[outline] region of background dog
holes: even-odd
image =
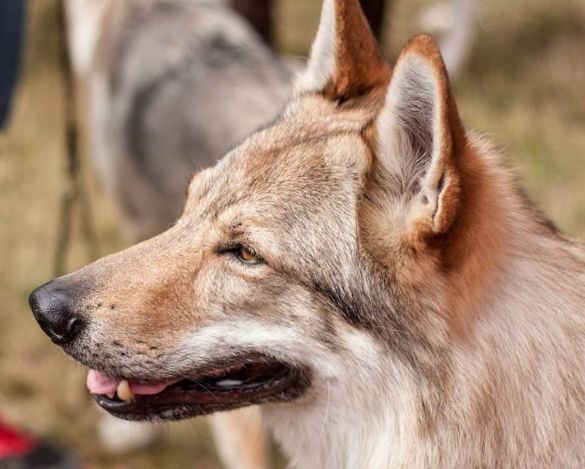
[[[258,38],[245,21],[220,1],[184,0],[113,1],[99,0],[71,0],[70,4],[74,61],[81,77],[86,79],[89,96],[92,153],[100,173],[121,206],[133,240],[144,239],[159,233],[175,221],[180,211],[186,185],[192,172],[214,164],[218,158],[249,133],[275,116],[287,97],[291,72]]]

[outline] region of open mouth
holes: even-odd
[[[309,385],[309,372],[305,369],[262,357],[257,359],[249,358],[233,361],[226,365],[211,368],[188,377],[161,383],[148,383],[130,382],[122,378],[110,378],[95,370],[89,371],[87,384],[97,403],[104,409],[117,417],[132,420],[150,420],[154,419],[175,420],[262,403],[290,401],[302,395]]]

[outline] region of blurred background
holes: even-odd
[[[10,423],[74,449],[83,456],[89,467],[120,468],[214,468],[218,465],[205,423],[202,419],[166,426],[162,441],[147,450],[124,456],[106,456],[95,434],[99,413],[84,388],[85,372],[53,346],[34,321],[26,303],[29,292],[52,277],[59,227],[59,209],[67,179],[64,134],[64,88],[59,62],[58,0],[30,0],[24,59],[10,126],[0,137],[0,415]],[[510,165],[517,168],[529,194],[561,229],[573,237],[585,238],[585,1],[579,0],[482,0],[477,7],[477,23],[472,51],[453,86],[466,125],[488,136],[500,147]],[[321,2],[316,0],[277,0],[274,29],[278,53],[305,57],[318,25]],[[82,146],[82,177],[89,196],[101,255],[124,248],[126,242],[120,231],[120,215],[93,172],[86,146]],[[393,59],[406,40],[421,29],[420,16],[434,2],[425,0],[393,0],[383,20],[383,50]],[[73,227],[66,267],[69,271],[88,262],[91,255],[79,224],[79,213],[73,212]]]

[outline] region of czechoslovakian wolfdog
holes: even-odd
[[[358,468],[585,467],[585,248],[561,236],[524,197],[492,148],[463,128],[440,54],[429,36],[416,36],[402,51],[393,69],[382,59],[356,0],[326,0],[308,68],[299,78],[287,109],[273,124],[249,137],[215,166],[192,178],[180,220],[165,233],[51,282],[33,292],[30,305],[43,330],[69,354],[94,371],[96,402],[113,415],[130,420],[172,420],[256,405],[297,468]]]

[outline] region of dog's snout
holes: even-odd
[[[35,318],[44,332],[49,336],[54,343],[61,345],[72,342],[80,332],[83,326],[83,320],[73,312],[72,303],[72,299],[64,289],[55,287],[55,282],[51,282],[38,288],[32,292],[29,298],[29,303]]]

